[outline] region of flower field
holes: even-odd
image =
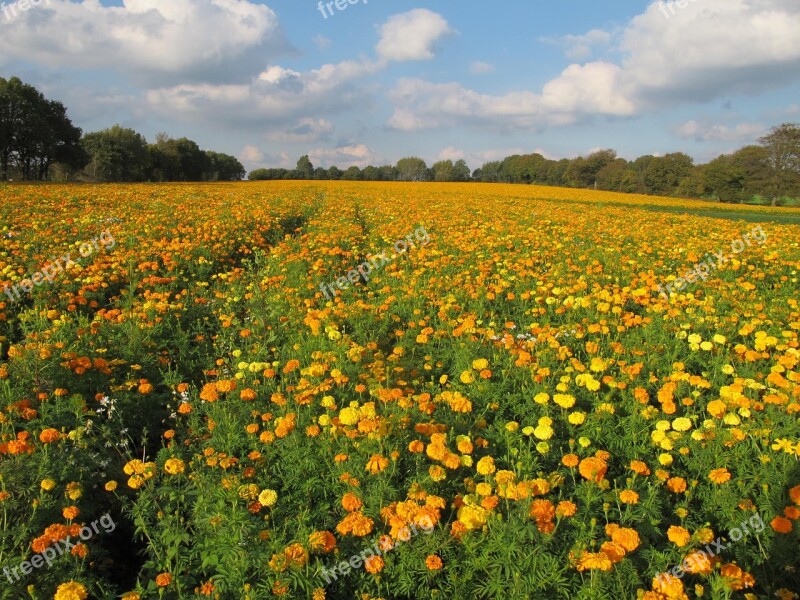
[[[224,184],[0,187],[0,289],[0,359],[0,599],[164,598],[291,599],[746,599],[800,597],[800,317],[798,276],[800,253],[799,211],[725,205],[726,220],[691,213],[716,211],[717,204],[533,186],[317,182]],[[730,250],[711,275],[667,296],[658,291],[722,247]],[[24,281],[69,252],[73,258],[52,280]],[[735,253],[729,249],[757,224],[764,236]],[[114,243],[81,250],[104,232]]]

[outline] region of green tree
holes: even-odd
[[[459,182],[464,182],[469,181],[471,177],[469,168],[465,160],[461,159],[455,162],[453,169],[453,177],[452,181]]]
[[[208,170],[203,180],[212,181],[239,181],[243,179],[246,173],[245,168],[237,158],[231,155],[210,151],[205,151],[208,166]]]
[[[296,167],[297,175],[299,179],[309,180],[314,178],[314,168],[312,163],[308,155],[304,155],[298,159]]]
[[[82,138],[82,145],[90,159],[85,171],[92,180],[103,182],[130,182],[145,181],[149,172],[150,164],[150,157],[147,143],[143,136],[131,129],[116,125],[108,129],[87,134]]]
[[[341,178],[345,180],[357,181],[362,179],[362,174],[360,168],[354,165],[347,168]]]
[[[427,173],[427,165],[423,159],[416,157],[408,157],[399,160],[396,166],[398,171],[398,176],[401,181],[412,181],[416,182],[421,181],[425,181]]]
[[[73,125],[67,116],[65,106],[59,102],[47,100],[36,88],[24,83],[16,76],[7,80],[0,77],[0,179],[6,180],[13,171],[22,179],[43,180],[47,178],[52,165],[58,162],[63,164],[68,171],[81,168],[87,159],[80,146],[81,130]]]
[[[767,190],[773,206],[777,205],[783,196],[797,193],[800,188],[800,128],[797,124],[785,123],[773,128],[769,134],[760,138],[759,142],[767,150],[767,163],[770,176]]]
[[[448,182],[453,181],[454,172],[454,165],[452,160],[443,160],[432,164],[433,176],[434,181],[441,182]]]

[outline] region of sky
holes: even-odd
[[[775,124],[800,121],[800,2],[796,0],[680,0],[676,3],[623,0],[436,0],[424,3],[407,0],[201,0],[7,0],[0,3],[0,77],[16,76],[66,105],[73,123],[89,133],[117,124],[135,129],[152,142],[159,131],[195,140],[202,148],[236,155],[248,170],[261,167],[294,167],[298,157],[308,153],[315,167],[390,164],[405,156],[419,156],[428,161],[465,159],[471,169],[512,154],[538,152],[549,158],[568,158],[611,147],[624,158],[684,151],[701,163],[755,142]]]

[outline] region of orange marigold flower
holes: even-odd
[[[351,492],[344,493],[342,500],[342,505],[346,511],[350,512],[354,512],[362,507],[362,502],[359,497],[355,494]]]
[[[251,401],[256,399],[257,395],[253,389],[249,388],[244,388],[240,393],[240,398],[244,401]]]
[[[568,454],[563,456],[561,461],[563,465],[569,468],[573,468],[579,465],[580,460],[578,456],[574,454]]]
[[[80,514],[80,510],[75,506],[71,506],[63,508],[62,513],[63,517],[67,520],[73,520]]]
[[[46,444],[51,443],[58,440],[62,436],[58,430],[51,428],[49,428],[44,430],[40,433],[39,438],[41,442]]]
[[[794,487],[789,490],[789,495],[793,503],[800,506],[800,485]]]
[[[637,504],[639,501],[639,495],[636,491],[626,489],[622,491],[619,495],[620,501],[626,504]]]
[[[219,399],[219,395],[217,391],[216,385],[213,383],[208,383],[203,386],[199,396],[201,400],[208,402],[215,402]]]
[[[160,587],[166,587],[170,585],[172,581],[172,576],[168,573],[162,573],[156,576],[155,581],[156,585]]]
[[[607,471],[607,464],[603,459],[596,457],[589,457],[580,461],[579,466],[579,473],[586,479],[598,483],[603,480]]]
[[[691,538],[690,532],[684,528],[679,526],[670,526],[667,533],[668,539],[679,547],[683,547],[687,545]]]
[[[321,531],[316,531],[309,536],[309,545],[314,552],[330,553],[336,546],[336,540],[332,533],[326,530]]]
[[[667,482],[667,488],[674,493],[683,493],[687,488],[687,484],[686,480],[680,477],[671,477]]]
[[[726,482],[731,479],[731,475],[727,468],[719,468],[711,471],[708,476],[711,481],[716,484],[721,484]]]
[[[574,515],[577,511],[577,506],[575,503],[568,501],[562,501],[558,503],[555,512],[556,516],[561,517],[570,517]]]
[[[793,529],[793,524],[789,519],[779,516],[775,516],[770,523],[773,530],[779,533],[786,534],[790,533]]]
[[[613,563],[607,554],[603,552],[599,552],[595,553],[584,553],[578,561],[576,568],[579,572],[586,570],[594,570],[609,571],[613,568]]]
[[[442,569],[443,563],[440,557],[436,555],[428,555],[425,561],[426,567],[430,570],[437,570]]]
[[[638,534],[635,530],[629,528],[619,527],[614,530],[610,535],[613,542],[620,545],[625,551],[630,552],[634,551],[640,544],[640,538]]]
[[[88,554],[88,547],[82,543],[78,543],[72,548],[70,552],[72,556],[79,558],[85,558]]]
[[[419,440],[415,440],[409,443],[408,448],[409,452],[414,453],[421,453],[426,448],[423,442]]]
[[[381,455],[375,453],[368,461],[366,465],[365,470],[373,474],[379,473],[386,469],[389,464],[389,460]]]
[[[630,464],[630,469],[639,475],[646,476],[650,476],[651,472],[647,464],[642,461],[638,460],[633,460]]]
[[[364,561],[364,566],[366,571],[372,574],[376,574],[382,571],[385,565],[384,561],[381,557],[377,556],[371,556]]]

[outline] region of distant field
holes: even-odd
[[[797,556],[800,509],[800,310],[799,306],[800,210],[518,185],[306,182],[216,184],[0,187],[0,569],[5,569],[0,598],[52,598],[58,585],[74,579],[103,600],[136,591],[142,598],[484,599],[787,598],[800,590]],[[61,554],[67,535],[77,546]]]

